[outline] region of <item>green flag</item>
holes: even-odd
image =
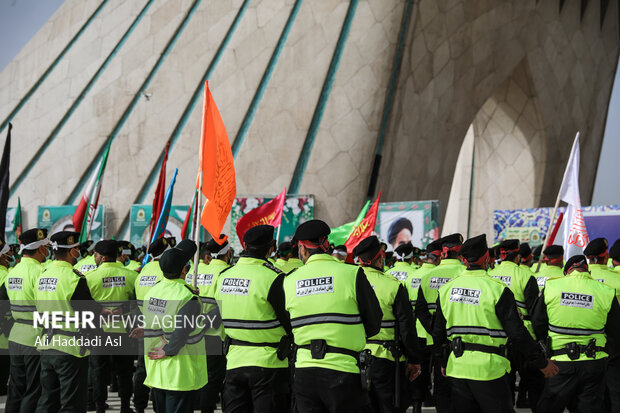
[[[344,224],[343,225],[332,229],[328,237],[330,243],[336,245],[343,245],[347,240],[353,228],[359,225],[364,218],[369,207],[371,201],[367,201],[355,221]]]

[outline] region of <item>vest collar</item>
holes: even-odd
[[[123,267],[125,266],[121,263],[117,261],[113,262],[102,262],[99,266],[99,268],[106,268],[117,267],[122,266]]]
[[[262,265],[267,262],[271,263],[270,261],[263,259],[248,257],[240,257],[237,263],[240,264],[245,264]]]
[[[589,264],[589,268],[591,273],[592,269],[598,269],[609,270],[609,267],[605,266],[607,265],[599,264]]]
[[[303,263],[299,258],[291,257],[293,258],[289,258],[288,261],[290,263],[303,264]]]
[[[400,267],[410,269],[413,267],[411,265],[405,262],[397,261],[396,263],[395,261],[393,268],[395,269]]]
[[[383,276],[384,274],[384,272],[382,272],[379,270],[373,267],[367,266],[363,267],[362,267],[364,271],[366,274],[373,273]]]
[[[447,259],[442,259],[439,265],[440,266],[447,266],[462,265],[461,261],[460,261],[456,259],[451,259],[445,258]]]
[[[515,267],[519,266],[515,263],[511,261],[503,261],[496,266],[498,267],[509,267],[511,266]]]
[[[593,279],[591,273],[587,272],[583,272],[573,271],[573,272],[565,276],[566,277],[584,278]]]
[[[215,258],[210,261],[209,265],[225,266],[229,266],[228,265],[225,261],[219,259],[215,259]]]
[[[23,258],[22,256],[20,263],[25,263],[41,265],[43,264],[39,262],[39,261],[31,257],[28,257],[24,256]]]
[[[340,262],[335,258],[328,254],[315,254],[311,256],[310,256],[306,262],[306,265],[313,262]]]
[[[421,267],[419,268],[429,269],[436,268],[436,266],[430,263],[423,263]]]
[[[72,268],[74,267],[69,263],[65,261],[57,260],[53,260],[51,264],[52,265],[57,267],[61,267]]]
[[[162,276],[161,281],[162,282],[169,283],[186,284],[185,280],[183,278],[169,279],[165,277]]]
[[[480,277],[484,277],[489,276],[486,270],[478,269],[476,270],[466,270],[461,273],[461,276]]]

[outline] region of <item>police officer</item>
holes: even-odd
[[[452,400],[454,411],[464,412],[513,413],[512,395],[507,374],[510,370],[510,363],[506,357],[506,344],[508,339],[512,340],[516,348],[532,363],[546,375],[554,375],[557,371],[557,367],[546,359],[541,349],[526,330],[518,312],[513,293],[506,285],[490,277],[487,272],[489,257],[485,234],[469,239],[464,243],[460,252],[467,264],[467,269],[458,277],[451,280],[439,289],[433,334],[435,342],[434,351],[440,355],[449,343],[449,355],[445,364],[445,373],[452,381]]]
[[[456,233],[442,238],[438,241],[441,245],[441,261],[437,267],[430,271],[422,278],[415,307],[415,315],[428,333],[432,335],[432,322],[436,306],[436,302],[439,288],[452,279],[459,276],[465,269],[464,265],[460,261],[461,256],[460,251],[463,240],[462,234]],[[441,413],[450,411],[450,382],[441,374],[440,365],[440,360],[433,358],[432,361],[433,366],[434,398],[437,411]]]
[[[20,235],[20,252],[23,256],[20,263],[16,265],[9,275],[7,281],[7,292],[10,302],[12,315],[15,322],[9,335],[10,371],[9,391],[6,406],[6,412],[33,412],[36,408],[41,391],[40,382],[40,356],[36,349],[36,339],[41,335],[41,327],[33,328],[33,313],[36,309],[34,301],[38,278],[42,270],[41,263],[45,261],[49,253],[49,247],[50,241],[47,237],[47,230],[35,228],[24,232]]]
[[[431,347],[433,343],[431,334],[426,331],[419,319],[416,319],[416,327],[420,350],[421,372],[418,378],[412,384],[413,413],[421,412],[423,402],[431,399],[430,391],[431,385]],[[435,268],[440,264],[442,251],[440,241],[437,240],[427,244],[425,257],[421,267],[419,269],[410,272],[405,284],[412,309],[415,309],[419,290],[422,279]]]
[[[620,273],[620,239],[619,239],[614,242],[614,244],[610,247],[609,252],[610,258],[612,263],[611,264],[611,268],[616,272]]]
[[[410,274],[416,271],[418,267],[413,265],[414,253],[414,246],[409,242],[398,246],[394,251],[394,255],[396,259],[394,266],[385,272],[396,279],[401,283],[405,283]]]
[[[372,352],[371,386],[369,394],[373,410],[377,412],[405,412],[411,401],[408,383],[418,377],[420,368],[418,344],[413,314],[405,287],[395,278],[383,272],[385,254],[376,235],[363,240],[354,248],[353,253],[364,270],[365,274],[379,301],[383,314],[380,333],[367,339],[366,349]],[[410,253],[414,248],[410,246]]]
[[[87,401],[88,349],[76,340],[84,336],[74,323],[68,323],[59,329],[49,324],[39,340],[38,348],[41,353],[41,395],[36,412],[63,411],[87,411]],[[79,232],[62,231],[52,235],[51,240],[55,255],[55,259],[39,276],[36,288],[36,308],[39,313],[50,312],[61,312],[72,317],[80,316],[82,311],[90,311],[97,315],[99,314],[91,295],[86,279],[74,266],[79,258]],[[64,320],[71,320],[66,315]]]
[[[533,262],[533,256],[531,248],[529,244],[530,243],[520,243],[519,254],[520,252],[521,260],[520,265],[530,268]]]
[[[9,258],[11,255],[9,245],[0,239],[0,395],[6,395],[8,390],[7,383],[9,378],[10,364],[8,340],[13,321],[11,316],[9,300],[7,292],[6,283],[8,276]]]
[[[134,285],[138,274],[117,261],[119,250],[123,246],[113,240],[101,240],[94,247],[94,259],[98,267],[88,273],[86,277],[89,288],[94,299],[103,308],[103,314],[109,319],[109,325],[102,325],[106,341],[121,344],[116,348],[111,348],[103,354],[97,354],[91,355],[90,360],[91,375],[93,383],[93,399],[95,403],[97,412],[104,412],[107,395],[107,388],[108,376],[112,363],[118,379],[118,386],[121,403],[121,412],[127,413],[131,411],[130,406],[132,391],[132,384],[133,354],[126,328],[120,317],[129,314],[130,299],[134,296]]]
[[[273,237],[274,227],[267,225],[259,225],[248,230],[244,235],[245,250],[235,265],[220,272],[214,295],[219,305],[227,339],[227,354],[226,377],[224,383],[222,407],[225,413],[253,411],[258,412],[283,412],[288,411],[289,382],[288,377],[288,359],[291,340],[286,336],[291,334],[289,315],[284,308],[283,273],[266,260],[274,249]]]
[[[136,250],[133,244],[128,241],[118,241],[120,248],[121,248],[119,258],[118,256],[117,261],[121,262],[127,269],[135,271],[140,267],[140,263],[133,259],[136,254]]]
[[[193,412],[194,391],[203,387],[207,382],[206,356],[204,350],[203,336],[206,324],[200,321],[200,303],[198,297],[185,282],[184,277],[189,268],[189,262],[196,250],[195,243],[190,240],[183,240],[179,245],[163,253],[158,263],[163,274],[162,280],[154,285],[145,295],[143,307],[145,317],[144,338],[144,351],[147,356],[145,360],[147,376],[144,383],[153,389],[154,408],[158,413],[177,412]]]
[[[160,238],[151,243],[148,252],[153,258],[153,260],[144,265],[140,270],[134,288],[138,312],[144,315],[143,306],[144,298],[151,288],[163,278],[163,273],[159,264],[159,258],[167,249],[172,248],[176,245],[176,240],[173,236],[169,238]],[[141,413],[148,407],[150,389],[143,384],[146,376],[145,361],[145,357],[139,354],[133,379],[134,389],[134,406],[137,413]],[[135,335],[133,331],[130,337],[139,338],[139,335]],[[139,349],[143,348],[142,343],[138,342]]]
[[[94,259],[94,240],[87,240],[80,244],[80,258],[74,267],[83,274],[84,274],[96,268],[97,266]]]
[[[519,311],[523,316],[524,324],[533,337],[530,315],[539,292],[538,285],[530,269],[524,265],[519,265],[521,261],[519,240],[515,239],[503,240],[499,245],[499,255],[500,263],[488,272],[491,277],[500,280],[510,288],[514,295]],[[536,368],[529,368],[527,363],[518,356],[522,353],[513,351],[511,347],[508,355],[512,365],[511,378],[511,384],[514,389],[517,369],[520,376],[519,390],[517,400],[517,408],[530,406],[535,407],[538,401],[543,384],[544,378]]]
[[[589,242],[583,253],[589,259],[589,271],[593,279],[602,282],[615,289],[617,298],[620,299],[620,274],[610,269],[607,265],[609,257],[607,240],[604,238],[597,238]],[[608,339],[607,352],[609,355],[607,367],[607,384],[609,399],[611,403],[612,411],[620,411],[620,343],[613,339]]]
[[[346,260],[348,253],[347,254],[347,249],[345,245],[338,245],[333,248],[331,255],[340,261],[343,262]]]
[[[297,350],[293,394],[299,411],[325,411],[329,412],[358,411],[363,403],[360,369],[360,352],[364,349],[367,337],[372,337],[380,331],[382,312],[378,301],[362,268],[340,262],[330,255],[328,236],[330,232],[329,226],[321,220],[311,220],[299,225],[293,238],[298,242],[299,256],[305,265],[288,274],[284,281],[284,290],[286,298],[286,308],[290,315]],[[362,353],[363,363],[367,353]],[[361,365],[365,373],[366,363]]]
[[[563,269],[564,261],[563,263],[564,248],[560,245],[552,245],[545,248],[543,262],[545,266],[541,266],[541,268],[538,272],[534,274],[539,288],[541,290],[543,289],[547,280],[551,278],[564,277]]]
[[[620,339],[620,307],[616,298],[614,289],[593,279],[588,272],[588,266],[585,255],[579,255],[569,258],[564,267],[565,277],[548,279],[534,309],[532,320],[537,339],[547,341],[548,354],[558,365],[560,372],[557,376],[546,380],[544,391],[537,409],[542,412],[561,412],[574,399],[576,403],[576,410],[583,413],[604,411],[605,372],[608,355],[605,349],[608,336],[616,340]]]
[[[214,323],[213,328],[206,331],[205,338],[205,347],[209,382],[201,389],[200,402],[202,412],[210,412],[214,411],[221,392],[226,371],[226,357],[223,353],[223,344],[222,339],[224,334],[220,319],[216,320],[219,314],[214,296],[219,275],[222,271],[229,267],[233,257],[233,249],[223,233],[219,239],[224,241],[220,245],[213,239],[203,245],[203,261],[198,264],[197,284],[200,299],[203,304],[203,313],[209,317],[209,321]],[[193,274],[188,274],[185,281],[192,285]]]
[[[298,249],[296,243],[287,241],[282,243],[281,243],[278,249],[278,258],[275,265],[282,271],[286,273],[290,272],[292,269],[297,268],[303,265],[302,261],[298,257]]]

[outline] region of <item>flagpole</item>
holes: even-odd
[[[201,209],[202,192],[203,176],[202,171],[200,171],[199,178],[199,187],[196,201],[195,222],[195,238],[197,249],[194,258],[194,274],[192,282],[194,290],[198,289],[197,288],[197,278],[199,261],[200,253],[200,226],[198,220],[198,214]]]
[[[276,241],[276,250],[279,244],[280,235],[281,227],[281,222],[278,226],[277,230]]]

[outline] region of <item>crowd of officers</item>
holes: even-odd
[[[224,236],[197,247],[194,241],[160,237],[147,248],[152,260],[141,266],[140,252],[127,242],[107,240],[79,244],[77,233],[64,231],[48,237],[45,229],[31,229],[21,234],[18,249],[0,241],[0,350],[0,390],[8,388],[6,412],[105,412],[109,386],[113,381],[121,401],[121,412],[133,411],[144,412],[151,399],[156,412],[213,412],[220,401],[224,412],[404,412],[410,407],[419,413],[424,405],[434,405],[438,412],[513,412],[515,404],[539,412],[620,412],[620,309],[616,295],[620,288],[620,239],[610,248],[603,237],[590,242],[583,254],[564,260],[561,245],[534,250],[516,240],[505,240],[490,249],[484,235],[465,240],[457,233],[432,242],[422,251],[405,242],[392,251],[374,235],[361,241],[350,255],[344,247],[329,245],[330,226],[318,219],[300,224],[291,242],[276,245],[273,226],[253,226],[243,237],[244,249],[235,263],[234,251]],[[87,311],[110,320],[127,315],[143,315],[141,322],[125,326],[99,325],[95,333],[118,345],[117,351],[84,345],[69,339],[91,337],[88,329],[55,326],[35,327],[34,315],[47,311],[64,311],[67,318]],[[181,317],[182,323],[164,323],[165,317]],[[194,256],[201,257],[197,268],[193,268]],[[185,322],[201,318],[209,323]]]

